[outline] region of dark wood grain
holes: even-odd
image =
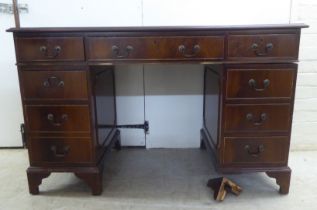
[[[87,56],[89,61],[110,60],[122,59],[125,60],[173,60],[186,59],[191,60],[202,59],[215,60],[224,58],[224,36],[209,36],[201,37],[203,36],[191,37],[176,36],[174,37],[109,37],[89,37],[87,40]],[[179,48],[182,44],[186,49],[184,53],[192,56],[190,57],[186,57],[181,53],[179,52]],[[193,48],[196,44],[201,48],[196,54]],[[112,49],[114,46],[118,46],[118,54],[114,53]],[[127,53],[127,47],[130,46],[134,49]]]
[[[76,176],[86,182],[86,184],[90,187],[92,191],[92,195],[100,195],[102,192],[102,176],[103,174],[101,170],[103,169],[98,169],[95,173],[89,172],[88,173],[78,172],[74,173]]]
[[[31,164],[38,165],[44,164],[59,163],[63,163],[65,166],[67,163],[76,164],[81,163],[85,164],[90,163],[93,159],[92,155],[91,140],[88,138],[30,138],[28,144],[30,159]]]
[[[20,76],[21,88],[23,92],[24,100],[36,100],[47,99],[54,100],[61,99],[69,99],[88,100],[87,79],[85,71],[20,71]]]
[[[11,28],[6,31],[9,32],[16,32],[14,33],[23,32],[21,33],[34,32],[39,33],[44,32],[48,32],[52,33],[57,32],[132,32],[130,31],[144,32],[159,31],[157,32],[176,31],[184,32],[189,31],[203,31],[226,30],[244,30],[246,29],[251,30],[258,29],[262,30],[267,29],[285,29],[308,28],[308,25],[300,23],[294,23],[290,24],[268,24],[246,25],[225,25],[203,26],[160,26],[154,27],[150,26],[134,27],[41,27],[37,28],[35,27],[31,27]]]
[[[287,168],[282,170],[270,171],[266,172],[269,177],[274,178],[276,179],[276,183],[280,186],[279,192],[281,193],[279,194],[288,194],[289,192],[291,176],[291,169],[287,167]]]
[[[262,35],[258,34],[256,35],[229,35],[228,38],[228,55],[227,55],[229,59],[243,59],[247,58],[249,59],[253,58],[254,59],[277,58],[277,59],[282,58],[297,59],[298,55],[299,43],[299,36],[296,34],[266,34]],[[266,49],[267,44],[271,44],[272,49]],[[255,43],[258,47],[256,49],[252,47]]]
[[[223,164],[228,165],[228,164],[243,165],[247,165],[250,167],[258,166],[262,164],[274,164],[278,166],[284,165],[287,163],[288,153],[288,143],[289,145],[288,137],[283,136],[281,137],[250,137],[246,138],[224,137],[224,151]],[[263,152],[259,151],[259,146],[260,148],[263,144]],[[249,149],[245,148],[249,146]]]
[[[82,132],[80,133],[90,132],[90,118],[89,109],[87,105],[57,105],[53,106],[47,105],[27,105],[25,108],[27,120],[27,128],[29,132]],[[53,116],[52,119],[48,119],[49,115]],[[62,117],[66,115],[65,119]]]
[[[29,149],[30,166],[27,172],[28,176],[30,193],[39,194],[38,187],[43,179],[53,172],[73,172],[89,185],[94,195],[99,195],[102,191],[102,172],[105,153],[113,147],[120,149],[120,132],[115,128],[116,118],[114,64],[149,63],[206,63],[204,78],[204,127],[201,131],[201,146],[206,149],[214,159],[217,170],[224,173],[265,172],[276,180],[280,187],[280,193],[288,194],[291,172],[287,165],[290,142],[291,128],[297,72],[298,53],[301,29],[309,26],[302,24],[283,24],[278,25],[211,26],[179,27],[96,27],[66,28],[14,28],[7,30],[14,33],[15,46],[25,123],[25,132]]]
[[[296,73],[295,68],[284,68],[278,69],[270,67],[266,65],[261,68],[230,68],[227,71],[226,99],[256,99],[254,98],[270,99],[274,98],[277,99],[284,98],[289,100],[292,98],[294,86],[294,80]],[[255,85],[250,85],[251,80],[255,80]],[[265,86],[265,80],[269,81],[269,85]]]
[[[291,122],[291,106],[288,104],[254,104],[250,105],[240,104],[226,104],[224,110],[224,126],[225,132],[268,132],[273,131],[288,132],[290,128]],[[252,114],[252,119],[247,119],[248,114]],[[261,119],[262,114],[266,114],[266,119]]]
[[[203,115],[204,125],[206,129],[206,130],[211,138],[212,142],[215,146],[219,144],[219,126],[218,126],[220,114],[220,103],[222,79],[222,67],[219,67],[221,66],[210,68],[212,67],[208,66],[205,68],[204,75],[204,108]]]
[[[28,169],[27,171],[27,175],[29,188],[29,193],[33,195],[35,195],[39,194],[39,186],[42,182],[43,179],[48,177],[52,173],[44,171],[34,173],[32,170]]]
[[[95,123],[97,132],[96,133],[97,137],[96,138],[95,150],[97,159],[103,155],[104,151],[110,143],[110,139],[107,137],[115,130],[116,120],[116,115],[115,82],[115,75],[113,66],[107,66],[105,67],[93,67],[90,72],[91,84],[92,84],[93,100],[95,112]]]
[[[85,60],[83,38],[81,37],[57,37],[53,38],[47,37],[36,37],[32,38],[15,38],[16,52],[17,60],[26,62],[31,61],[81,61]],[[55,54],[55,48],[60,46],[60,52]],[[46,51],[42,50],[41,52],[41,47],[45,47]]]

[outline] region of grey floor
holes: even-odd
[[[215,202],[212,198],[212,191],[206,187],[206,183],[209,178],[221,176],[214,171],[207,153],[198,149],[155,149],[151,150],[135,149],[125,149],[119,152],[113,151],[107,159],[104,177],[104,193],[100,196],[91,196],[89,188],[72,174],[52,174],[49,178],[45,179],[40,187],[41,194],[37,196],[29,196],[25,171],[28,165],[27,150],[0,150],[0,209],[6,210],[17,209],[21,210],[36,209],[44,210],[48,209],[71,210],[107,209],[116,210],[125,209],[129,210],[162,209],[171,209],[175,210],[186,209],[194,210],[203,209],[240,209],[244,210],[267,209],[300,209],[304,210],[317,209],[317,152],[291,152],[290,157],[290,165],[293,170],[290,193],[287,197],[277,193],[278,187],[273,179],[269,178],[262,173],[252,174],[243,174],[227,176],[243,187],[244,191],[240,196],[228,195],[223,203]]]

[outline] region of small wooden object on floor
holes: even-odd
[[[214,199],[218,201],[223,201],[228,191],[236,195],[239,195],[242,190],[242,188],[232,181],[224,177],[219,177],[221,178],[210,179],[206,185],[214,190]]]

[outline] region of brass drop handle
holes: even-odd
[[[52,152],[54,156],[55,157],[59,158],[63,158],[66,157],[70,150],[70,147],[69,146],[65,146],[60,150],[57,149],[57,146],[53,145],[50,148],[50,149]]]
[[[53,115],[55,114],[49,113],[47,116],[47,118],[51,125],[56,126],[54,127],[59,127],[63,125],[67,120],[68,119],[68,115],[66,114],[61,115],[60,120],[56,119],[57,118]]]
[[[201,48],[200,47],[197,43],[196,45],[194,45],[191,51],[193,51],[189,54],[186,52],[187,50],[185,45],[179,45],[178,50],[184,57],[189,58],[197,56],[197,55],[199,52]]]
[[[112,51],[116,58],[127,58],[134,49],[131,45],[127,45],[125,49],[123,54],[120,54],[120,50],[121,51],[119,47],[115,45],[112,46]]]
[[[253,125],[258,126],[263,125],[263,124],[267,119],[268,118],[266,113],[261,113],[260,117],[257,121],[254,117],[252,113],[247,113],[246,118],[249,121],[253,123]]]
[[[58,45],[54,47],[51,55],[50,53],[49,55],[48,48],[47,46],[40,46],[39,50],[40,50],[45,57],[52,59],[57,57],[60,53],[62,49],[61,46]]]
[[[268,88],[270,84],[270,80],[268,79],[263,80],[263,88],[259,88],[256,86],[258,86],[256,81],[252,78],[248,81],[249,86],[254,89],[254,90],[259,92],[263,91]]]
[[[258,146],[256,150],[257,151],[251,151],[251,146],[249,145],[245,145],[244,149],[248,152],[247,153],[253,157],[259,157],[259,156],[263,151],[264,153],[264,144],[263,146],[262,144]]]
[[[46,87],[64,87],[64,81],[55,76],[52,76],[50,77],[46,80],[43,82],[43,86]]]
[[[251,48],[254,52],[256,55],[257,56],[267,56],[273,48],[273,44],[271,43],[267,43],[264,48],[264,50],[262,53],[260,49],[259,50],[259,45],[257,43],[253,43],[251,46]]]

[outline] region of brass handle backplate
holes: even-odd
[[[184,57],[189,58],[197,56],[197,55],[199,52],[201,48],[200,47],[197,43],[196,45],[194,45],[191,51],[193,51],[189,54],[188,55],[187,50],[185,45],[179,45],[178,50]]]
[[[46,80],[43,82],[43,86],[46,87],[64,87],[64,81],[55,76],[52,76],[50,77]]]
[[[245,145],[244,149],[248,152],[247,153],[253,157],[259,157],[259,156],[263,151],[264,153],[264,145],[260,144],[262,145],[259,145],[255,151],[252,151],[251,146],[249,145]]]
[[[261,112],[260,117],[259,119],[255,119],[254,115],[251,113],[247,113],[246,115],[246,119],[251,122],[254,124],[252,125],[258,126],[263,125],[263,124],[268,118],[266,113],[262,113]]]
[[[56,126],[54,127],[59,127],[63,125],[67,120],[68,119],[68,115],[66,114],[60,115],[62,116],[58,119],[55,119],[57,118],[53,115],[55,114],[49,113],[47,116],[47,118],[51,125]]]
[[[62,158],[66,157],[70,150],[70,147],[68,146],[64,146],[63,148],[59,149],[58,150],[57,146],[53,145],[50,148],[50,149],[52,152],[54,156],[54,157],[58,158]]]
[[[62,50],[61,46],[57,45],[53,48],[52,53],[49,53],[48,47],[46,46],[40,46],[39,50],[41,51],[44,56],[50,59],[56,58],[61,52]]]
[[[121,48],[116,45],[113,45],[112,47],[112,51],[116,58],[125,58],[129,57],[130,53],[132,52],[134,48],[130,45],[127,45],[125,49],[123,54],[120,53],[121,50],[119,49]]]
[[[251,46],[252,51],[253,50],[257,57],[258,56],[266,56],[271,52],[273,48],[273,44],[272,43],[268,43],[263,47],[265,48],[261,50],[259,46],[260,46],[259,44],[255,43],[254,42]]]
[[[263,88],[259,88],[256,81],[255,82],[255,78],[254,80],[253,78],[249,80],[248,83],[250,87],[256,91],[260,92],[265,90],[269,87],[270,83],[270,80],[268,79],[263,80]]]

